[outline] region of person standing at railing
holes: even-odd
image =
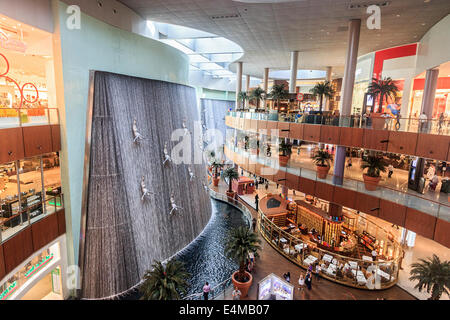
[[[440,134],[445,123],[445,117],[444,112],[442,112],[439,117],[438,124],[438,131]]]
[[[232,291],[232,296],[233,300],[240,300],[241,294],[240,290],[235,286],[233,292]]]
[[[203,287],[203,294],[204,300],[208,300],[209,293],[211,289],[209,284],[207,281]]]
[[[427,117],[425,113],[426,112],[422,112],[422,114],[420,114],[419,119],[419,132],[424,132],[426,131],[426,127]]]

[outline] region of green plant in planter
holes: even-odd
[[[317,83],[310,91],[315,97],[319,96],[320,98],[320,111],[322,111],[323,97],[332,98],[334,94],[331,84],[328,80],[323,82]]]
[[[419,259],[420,262],[413,263],[411,266],[410,276],[409,280],[412,281],[416,280],[419,281],[414,287],[421,292],[424,287],[429,294],[431,290],[431,296],[428,300],[439,300],[443,293],[449,295],[450,281],[450,261],[441,262],[437,255],[433,254],[432,258],[423,259]]]
[[[258,239],[257,234],[253,232],[248,228],[244,226],[242,226],[231,230],[225,249],[225,254],[231,259],[239,263],[239,271],[237,274],[237,281],[242,282],[246,282],[245,267],[246,260],[250,252],[253,252],[255,257],[258,257],[258,251],[260,247],[261,240]]]
[[[238,99],[242,101],[242,108],[240,109],[245,109],[245,101],[247,101],[251,98],[250,97],[247,93],[246,91],[242,91],[238,93]]]
[[[382,172],[386,172],[387,163],[385,161],[382,157],[374,155],[369,155],[364,158],[362,163],[361,165],[361,169],[363,170],[367,169],[367,176],[371,177],[376,178],[380,177],[380,173]]]
[[[226,169],[223,174],[223,180],[228,179],[228,192],[231,193],[232,191],[232,182],[233,180],[237,180],[239,179],[239,175],[237,171],[234,167],[230,167]]]
[[[213,173],[215,179],[216,177],[216,180],[219,175],[219,169],[224,167],[224,164],[221,163],[214,159],[212,163],[211,164],[212,169],[213,167]]]
[[[258,87],[257,87],[250,92],[250,100],[256,100],[256,109],[259,109],[260,101],[261,99],[262,101],[265,97],[266,93],[262,88]]]
[[[160,261],[156,261],[152,266],[152,270],[147,270],[144,276],[144,281],[140,288],[142,295],[141,300],[180,300],[182,295],[186,294],[188,286],[187,280],[191,275],[185,271],[184,265],[182,262],[175,260],[169,260],[164,267]]]
[[[285,142],[285,140],[283,139],[280,144],[279,147],[279,151],[281,154],[281,156],[290,156],[292,152],[292,144]]]
[[[330,164],[333,159],[333,156],[329,153],[326,151],[322,149],[321,149],[317,151],[313,158],[313,162],[318,166],[325,167],[327,166],[330,167]]]
[[[286,90],[284,84],[279,84],[277,85],[273,85],[269,95],[270,98],[276,101],[276,104],[279,109],[279,101],[282,99],[286,99],[289,95],[288,90]]]
[[[399,90],[393,79],[389,77],[382,79],[373,78],[371,83],[368,87],[368,93],[374,95],[375,97],[379,95],[379,104],[378,113],[382,113],[382,107],[384,99],[390,97],[394,100],[397,96]]]

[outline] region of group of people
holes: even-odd
[[[298,290],[303,291],[305,287],[309,290],[313,289],[312,288],[312,283],[313,273],[317,282],[320,282],[320,275],[322,271],[322,268],[319,263],[315,263],[317,264],[311,265],[309,266],[305,276],[303,272],[301,272],[299,277],[298,282],[299,287]],[[286,282],[289,282],[290,284],[291,278],[290,272],[288,272],[282,275]]]

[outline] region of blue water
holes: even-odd
[[[176,257],[177,260],[184,262],[186,271],[192,276],[189,280],[190,285],[187,295],[195,293],[201,293],[203,286],[207,280],[212,288],[218,284],[230,278],[232,273],[237,270],[238,264],[224,255],[224,251],[230,230],[240,226],[249,226],[241,211],[232,206],[217,200],[211,199],[212,209],[212,213],[211,220],[201,235]],[[121,298],[125,300],[133,300],[141,298],[139,292],[135,291]]]
[[[177,259],[185,263],[186,270],[191,274],[189,294],[202,292],[202,288],[206,281],[213,287],[231,277],[231,274],[238,269],[238,264],[224,255],[224,251],[230,230],[237,227],[246,225],[247,224],[241,211],[232,206],[217,200],[211,200],[212,206],[212,217],[210,222],[200,237],[189,246]]]

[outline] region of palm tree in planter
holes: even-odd
[[[232,281],[235,287],[236,287],[240,290],[243,297],[247,296],[250,287],[252,283],[252,275],[245,271],[246,261],[249,253],[252,252],[256,258],[258,255],[258,251],[260,248],[261,241],[258,239],[257,234],[253,232],[244,226],[242,226],[231,230],[224,252],[227,256],[239,263],[239,270],[233,273],[232,277]]]
[[[282,99],[286,99],[288,96],[288,92],[285,88],[284,84],[276,84],[274,85],[273,85],[271,90],[269,94],[269,96],[272,100],[276,101],[276,105],[279,111],[279,101]]]
[[[386,171],[387,164],[383,158],[383,157],[375,155],[367,155],[363,160],[361,166],[361,170],[367,169],[367,173],[363,174],[363,178],[365,185],[366,190],[371,191],[375,191],[379,182],[381,179],[380,173]]]
[[[182,262],[175,260],[169,260],[164,267],[160,261],[156,261],[152,266],[152,270],[147,270],[144,276],[144,281],[140,288],[142,295],[141,300],[180,300],[182,295],[186,294],[188,286],[187,280],[191,275],[185,271],[184,265]]]
[[[233,180],[237,180],[239,179],[239,175],[237,171],[234,167],[229,167],[224,171],[223,176],[224,180],[228,179],[228,190],[226,193],[229,199],[234,199],[234,193],[232,189],[232,184]]]
[[[330,169],[330,164],[333,159],[332,155],[326,151],[322,149],[319,149],[316,153],[313,158],[313,161],[316,165],[317,173],[317,177],[320,179],[326,179],[328,173]]]
[[[260,104],[260,100],[264,100],[266,93],[262,88],[258,87],[251,91],[250,95],[250,99],[252,100],[256,100],[256,108],[258,111]]]
[[[368,88],[368,93],[373,95],[374,97],[379,96],[379,104],[378,113],[372,113],[372,125],[374,129],[382,129],[385,124],[385,119],[381,118],[381,115],[384,98],[390,97],[393,99],[395,99],[399,90],[397,86],[394,81],[389,77],[382,79],[373,78],[371,83]]]
[[[239,109],[245,110],[245,102],[249,100],[249,96],[246,91],[242,91],[238,93],[238,100],[241,100],[242,102],[242,107]]]
[[[318,83],[309,91],[316,97],[318,96],[320,99],[320,111],[322,111],[323,97],[332,98],[334,94],[334,90],[332,88],[330,81],[325,81]]]
[[[419,259],[420,262],[413,263],[411,266],[410,276],[409,280],[412,281],[416,280],[419,281],[414,287],[421,292],[424,287],[429,294],[431,290],[431,296],[428,300],[439,300],[443,293],[449,295],[450,281],[450,261],[441,262],[437,255],[433,254],[432,258],[423,259]]]
[[[279,153],[280,151],[279,158],[279,162],[280,166],[282,166],[286,167],[291,155],[292,151],[292,144],[291,144],[283,139],[282,139],[280,144],[279,147]]]
[[[213,185],[217,187],[220,180],[219,175],[219,171],[224,165],[216,160],[214,158],[214,160],[211,164],[211,165],[213,172]]]

